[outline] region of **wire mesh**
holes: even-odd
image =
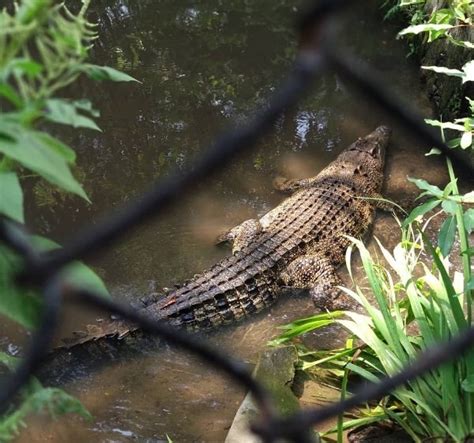
[[[383,110],[425,145],[437,147],[448,156],[452,153],[441,139],[425,125],[422,117],[403,101],[386,89],[383,82],[371,68],[334,45],[331,30],[332,18],[356,0],[324,0],[311,4],[299,21],[300,41],[299,52],[289,75],[265,107],[257,111],[246,123],[218,137],[193,168],[184,173],[173,174],[163,182],[156,184],[136,202],[107,217],[97,224],[86,228],[67,243],[63,249],[45,253],[37,252],[29,242],[27,233],[20,227],[5,219],[0,219],[0,240],[23,258],[23,269],[18,277],[18,284],[31,286],[40,290],[44,299],[40,325],[33,334],[21,364],[2,385],[0,391],[0,412],[4,412],[14,397],[38,368],[49,350],[52,338],[59,322],[59,308],[66,295],[74,297],[78,302],[116,315],[137,325],[147,333],[159,336],[174,345],[195,354],[252,393],[261,411],[259,418],[252,426],[253,431],[265,442],[287,441],[300,443],[313,441],[311,430],[315,425],[365,402],[378,399],[396,388],[447,361],[458,357],[474,344],[474,328],[467,329],[449,342],[440,344],[420,354],[418,358],[396,375],[368,385],[345,400],[316,409],[303,410],[288,417],[280,417],[268,391],[253,378],[244,365],[183,330],[178,330],[163,322],[152,321],[130,307],[101,297],[82,288],[71,286],[61,279],[60,272],[64,266],[75,260],[82,259],[111,247],[133,229],[153,217],[157,217],[177,201],[179,196],[192,190],[195,184],[229,164],[236,155],[252,148],[261,136],[271,130],[281,113],[297,103],[307,92],[312,83],[325,72],[331,70],[337,74],[351,87]]]

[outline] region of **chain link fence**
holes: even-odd
[[[61,278],[60,271],[72,261],[89,257],[111,247],[137,226],[161,214],[176,202],[183,193],[192,191],[196,184],[229,164],[236,155],[252,148],[260,137],[271,130],[281,113],[295,105],[307,92],[312,83],[328,71],[334,72],[350,87],[383,110],[425,146],[435,146],[448,156],[452,153],[443,142],[424,122],[423,118],[387,89],[375,72],[354,57],[333,44],[334,21],[339,13],[357,0],[322,0],[311,5],[302,16],[298,24],[300,37],[298,54],[291,70],[286,79],[264,108],[257,111],[245,124],[218,137],[192,168],[185,173],[177,173],[153,187],[138,200],[93,226],[87,227],[61,249],[41,254],[30,245],[28,234],[18,226],[4,219],[0,219],[0,240],[23,258],[23,270],[18,276],[18,284],[36,288],[42,292],[43,306],[40,326],[33,334],[21,364],[2,385],[0,391],[0,413],[4,412],[14,397],[40,366],[42,361],[49,351],[52,339],[59,322],[59,309],[63,300],[67,296],[76,302],[120,317],[139,326],[146,333],[153,334],[186,351],[195,354],[252,393],[261,413],[258,420],[252,425],[252,430],[266,443],[281,441],[302,443],[314,441],[312,428],[319,423],[365,402],[379,399],[394,389],[447,361],[458,357],[474,344],[474,327],[467,329],[447,343],[442,343],[420,354],[418,358],[396,375],[368,385],[345,400],[316,409],[303,410],[288,417],[280,416],[267,390],[252,378],[251,374],[243,365],[185,331],[172,328],[164,322],[155,322],[144,317],[128,306],[106,299],[79,287],[73,287]]]

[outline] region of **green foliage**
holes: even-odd
[[[15,281],[15,276],[21,263],[14,253],[6,247],[2,245],[0,248],[0,287],[1,291],[0,304],[0,313],[19,323],[23,326],[29,329],[34,329],[37,325],[38,320],[41,307],[41,302],[33,291],[20,288]]]
[[[100,130],[93,118],[100,116],[88,100],[71,100],[53,97],[58,91],[72,83],[83,73],[94,79],[132,82],[133,78],[112,68],[85,63],[89,48],[97,36],[92,25],[83,17],[90,1],[84,1],[81,11],[75,16],[63,3],[57,5],[49,0],[40,1],[24,0],[13,16],[5,10],[0,11],[0,110],[5,110],[0,115],[0,152],[4,157],[2,170],[28,169],[51,183],[88,200],[87,195],[72,174],[71,169],[75,161],[75,154],[71,149],[45,132],[33,128],[44,120],[71,126]],[[13,218],[23,220],[22,208],[22,195],[17,192],[10,195],[9,199],[16,198],[9,205],[17,206]],[[12,211],[2,213],[10,217]]]
[[[11,407],[9,411],[0,417],[0,441],[7,441],[11,440],[20,432],[21,428],[26,427],[25,420],[29,414],[47,411],[54,418],[69,413],[75,413],[89,420],[93,418],[79,401],[62,390],[57,388],[44,388],[40,382],[33,377],[22,391],[16,408]],[[7,367],[12,372],[20,360],[0,352],[0,363]]]
[[[36,128],[43,120],[76,127],[99,129],[93,118],[100,116],[88,99],[74,100],[54,97],[55,93],[76,80],[81,73],[115,81],[132,81],[132,77],[110,68],[85,63],[88,51],[96,35],[94,28],[84,17],[89,1],[85,0],[79,13],[75,15],[62,3],[58,5],[49,0],[24,0],[11,15],[5,8],[0,13],[0,111],[0,154],[0,214],[17,222],[24,223],[23,198],[21,179],[23,170],[27,169],[53,185],[88,200],[87,195],[78,181],[74,177],[71,170],[76,160],[75,152],[71,148],[47,133]],[[13,279],[21,264],[16,256],[5,247],[0,247],[0,312],[30,328],[35,326],[41,304],[33,292],[18,288]],[[67,275],[75,282],[87,282],[104,295],[108,293],[99,277],[83,265],[75,264]],[[40,246],[47,249],[58,245],[54,244],[45,245],[45,238]]]
[[[419,189],[425,191],[418,197],[430,197],[426,202],[412,210],[402,225],[406,227],[416,219],[440,205],[443,211],[448,215],[441,227],[438,239],[438,244],[444,257],[448,256],[454,243],[457,229],[457,222],[456,217],[460,203],[468,204],[474,202],[474,192],[470,192],[464,195],[459,195],[457,187],[456,180],[453,175],[452,179],[443,190],[420,179],[408,179],[413,182]],[[461,215],[466,232],[471,232],[471,208]]]
[[[407,8],[411,19],[411,25],[404,29],[398,35],[405,36],[423,34],[423,38],[429,43],[441,38],[447,38],[455,44],[470,48],[474,47],[473,42],[468,42],[460,41],[453,36],[453,31],[460,27],[472,25],[472,19],[474,12],[474,6],[470,0],[447,0],[444,7],[432,5],[431,9],[426,7],[427,1],[423,0],[412,1],[410,0],[400,0],[396,6],[400,8]]]
[[[65,190],[78,195],[89,201],[87,196],[80,184],[76,181],[71,172],[70,167],[75,162],[75,154],[71,149],[46,133],[25,127],[20,123],[14,119],[10,120],[7,116],[2,116],[2,121],[0,121],[0,154],[5,155],[8,159],[16,162],[16,164],[29,169],[38,174],[51,183]]]
[[[50,0],[21,0],[11,11],[6,8],[0,10],[0,217],[16,223],[24,223],[22,179],[26,171],[60,189],[89,201],[87,194],[72,172],[77,156],[72,149],[44,130],[44,123],[60,124],[76,128],[100,130],[95,120],[100,114],[87,99],[72,100],[56,94],[84,74],[92,79],[124,82],[135,81],[132,77],[109,67],[85,63],[89,50],[97,37],[94,26],[84,17],[91,0],[83,0],[79,11],[76,15],[64,4]],[[35,291],[17,286],[15,278],[22,265],[21,259],[7,247],[0,245],[0,313],[28,329],[35,329],[43,302]],[[71,412],[89,416],[80,403],[59,389],[44,388],[33,379],[27,388],[23,389],[19,403],[0,419],[0,441],[12,439],[24,423],[26,415],[46,409],[54,416]],[[69,265],[63,271],[63,277],[74,284],[85,286],[107,297],[108,293],[103,281],[87,266],[78,262]],[[40,252],[58,248],[57,244],[43,237],[34,236],[29,239]],[[0,361],[12,371],[17,361],[0,352]],[[16,225],[10,224],[12,230]]]
[[[51,122],[72,126],[75,128],[81,127],[101,131],[94,120],[90,117],[99,117],[100,112],[92,108],[91,102],[87,100],[68,101],[64,99],[50,99],[46,101],[47,112],[46,117]],[[84,116],[85,112],[91,115],[89,116]]]
[[[421,35],[426,43],[430,43],[438,39],[447,39],[451,44],[474,50],[474,42],[461,40],[455,36],[454,30],[473,25],[474,9],[474,3],[469,0],[450,0],[446,2],[446,7],[433,9],[429,14],[426,10],[426,0],[415,1],[401,0],[398,4],[399,8],[407,7],[412,8],[412,25],[400,31],[399,36],[416,36]],[[470,113],[467,117],[459,118],[452,122],[444,122],[437,120],[426,119],[427,124],[439,127],[443,130],[447,129],[459,132],[459,136],[449,140],[448,145],[452,148],[468,149],[473,147],[474,119],[474,106],[471,98],[465,97],[469,104]],[[435,72],[444,75],[460,78],[463,84],[474,81],[474,60],[470,60],[459,69],[455,69],[442,66],[422,66],[422,69]],[[437,150],[431,153],[438,154]]]
[[[17,174],[12,171],[0,171],[0,187],[3,191],[1,200],[0,201],[0,212],[10,218],[20,223],[24,223],[23,206],[23,194]]]
[[[104,296],[108,298],[109,294],[103,282],[91,269],[80,262],[73,262],[64,268],[63,273],[63,278],[75,285],[86,288]],[[36,248],[40,251],[49,251],[60,248],[60,245],[49,239],[39,236],[32,236],[31,241]]]
[[[100,81],[105,80],[120,82],[128,82],[132,81],[137,82],[139,81],[130,76],[113,68],[105,66],[101,66],[89,64],[83,64],[80,69],[85,73],[92,79]]]

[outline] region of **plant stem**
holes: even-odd
[[[344,426],[343,428],[344,418],[344,414],[342,414],[338,416],[337,421],[337,442],[339,443],[343,443],[343,434]],[[341,396],[340,400],[342,401],[344,400],[346,396],[349,373],[349,369],[345,368],[344,371],[341,388]]]
[[[87,10],[88,9],[91,2],[91,0],[82,0],[83,5],[82,6],[78,15],[78,17],[83,18]]]
[[[469,247],[469,243],[466,229],[465,229],[463,208],[461,203],[457,203],[455,213],[460,241],[461,254],[463,269],[466,304],[467,306],[467,314],[466,312],[468,326],[471,326],[472,318],[472,291],[467,286],[468,282],[470,282],[472,277],[470,255],[462,252],[467,251]],[[468,425],[468,429],[472,429],[473,423],[473,412],[474,394],[470,393],[466,393],[466,420]],[[447,157],[447,165],[450,179],[453,184],[453,193],[460,195],[459,194],[456,178],[451,160]],[[472,352],[466,356],[466,366],[467,376],[472,376],[472,366],[468,362],[468,360],[474,357]]]
[[[469,249],[469,243],[466,229],[464,223],[464,217],[462,204],[458,202],[456,209],[456,213],[455,213],[460,241],[461,253]],[[463,253],[465,254],[461,254],[465,287],[472,277],[470,254]],[[472,320],[472,291],[466,288],[465,292],[467,307],[467,320],[469,326]],[[453,184],[453,193],[459,194],[458,188],[451,160],[447,157],[447,163],[450,179]]]

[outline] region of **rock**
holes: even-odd
[[[295,347],[283,347],[281,348],[269,349],[261,354],[254,372],[254,377],[260,382],[273,394],[275,403],[282,415],[289,415],[299,409],[299,402],[291,388],[295,374],[295,363],[297,360],[297,352]],[[237,412],[225,441],[225,443],[257,443],[261,440],[253,434],[249,429],[249,424],[258,416],[258,409],[250,394],[247,394],[240,406]]]

